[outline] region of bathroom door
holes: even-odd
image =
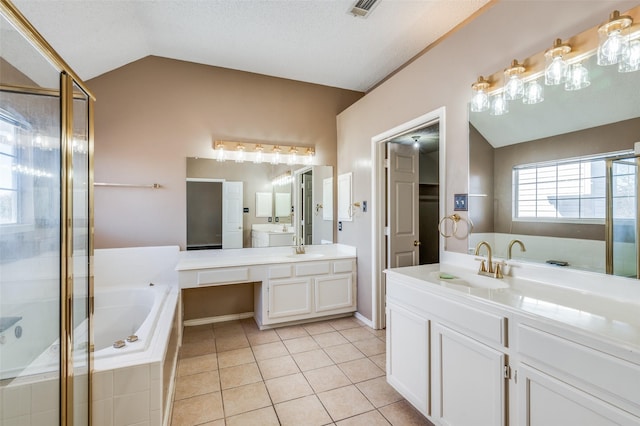
[[[222,245],[223,249],[238,248],[243,248],[243,182],[229,182],[225,181],[223,184],[223,232]]]
[[[387,264],[390,268],[417,265],[419,260],[419,206],[418,201],[419,175],[418,152],[410,145],[395,143],[388,143],[389,172],[388,185],[388,202],[387,209],[389,229],[389,247]]]
[[[313,181],[311,170],[303,175],[303,199],[304,241],[307,246],[313,244],[313,194],[312,185]]]

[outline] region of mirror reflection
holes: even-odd
[[[332,182],[333,168],[329,166],[274,165],[270,163],[248,163],[224,162],[203,158],[187,158],[187,250],[287,246],[299,244],[327,244],[333,242],[333,214],[324,212],[324,205],[328,205],[327,210],[332,210],[332,204],[325,201],[334,199]]]
[[[544,101],[534,105],[526,105],[519,101],[510,101],[508,114],[497,116],[482,112],[469,111],[469,216],[474,224],[473,234],[469,238],[470,253],[479,241],[488,241],[500,257],[512,258],[627,276],[637,277],[637,172],[634,143],[640,141],[640,72],[620,73],[616,67],[598,67],[594,56],[582,62],[591,74],[591,85],[579,91],[567,91],[561,86],[545,86]],[[507,251],[513,239],[521,240],[527,249],[511,245],[510,255]]]

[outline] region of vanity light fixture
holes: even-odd
[[[628,48],[629,43],[627,31],[634,21],[630,16],[620,15],[619,10],[614,10],[610,15],[609,20],[598,28],[599,38],[599,42],[597,54],[597,61],[598,65],[605,66],[617,64],[622,60],[625,52]]]
[[[220,142],[218,143],[217,143],[215,148],[217,152],[217,158],[216,156],[217,161],[221,161],[219,162],[225,161],[225,156],[224,143]]]
[[[315,154],[314,150],[311,148],[307,148],[306,151],[305,159],[304,160],[305,164],[310,165],[313,163],[313,158]]]
[[[274,164],[274,165],[279,163],[281,154],[280,155],[281,150],[279,146],[275,145],[273,148],[272,152],[272,156],[271,163]]]
[[[567,44],[563,44],[561,39],[557,38],[555,41],[553,47],[545,51],[546,64],[545,69],[545,85],[559,85],[564,83],[568,67],[568,65],[564,57],[567,53],[571,52],[571,46]]]
[[[573,91],[582,89],[590,85],[589,74],[588,69],[581,63],[580,62],[569,65],[568,69],[564,88],[568,91]]]
[[[245,149],[244,145],[240,144],[239,143],[236,147],[236,162],[239,163],[243,163],[245,158]]]
[[[499,116],[507,114],[509,112],[508,103],[503,93],[499,93],[491,97],[491,104],[489,110],[489,114],[493,116]]]
[[[632,72],[640,70],[640,40],[634,40],[629,43],[621,61],[620,60],[619,65],[618,72]]]
[[[292,165],[297,163],[297,148],[292,146],[289,150],[289,154],[287,162],[288,165]]]
[[[489,109],[489,97],[487,91],[491,84],[481,75],[476,82],[471,85],[473,94],[470,107],[472,112],[483,112]]]
[[[524,93],[522,100],[523,104],[536,104],[544,101],[544,86],[540,84],[537,78],[526,83]]]
[[[526,68],[515,59],[512,62],[510,67],[505,69],[504,72],[506,82],[504,88],[505,98],[507,101],[521,99],[524,95],[524,82],[520,76],[525,72]]]
[[[257,144],[254,149],[255,151],[254,163],[259,164],[261,164],[263,160],[263,153],[264,149],[262,145],[261,144]]]

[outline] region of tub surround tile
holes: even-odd
[[[299,373],[291,375],[285,376],[264,381],[273,403],[278,403],[310,395],[314,393],[302,373]]]
[[[94,400],[92,404],[92,426],[113,426],[113,398],[98,400]]]
[[[256,363],[251,363],[228,368],[220,369],[220,379],[222,390],[245,385],[262,381],[262,377]]]
[[[220,391],[220,382],[219,371],[213,371],[205,372],[177,378],[175,391],[174,400],[178,400],[188,398],[199,395]]]
[[[264,380],[280,377],[301,372],[294,360],[290,355],[285,355],[287,356],[258,361],[258,365]]]
[[[331,365],[326,367],[304,372],[304,374],[307,380],[316,393],[318,393],[337,388],[346,386],[351,384],[350,380],[347,377],[336,365]]]
[[[216,352],[216,344],[215,340],[207,340],[191,343],[184,343],[180,349],[179,356],[180,359],[204,355]]]
[[[292,354],[309,351],[315,349],[319,349],[319,346],[311,336],[304,336],[306,337],[292,338],[294,339],[285,340],[284,343],[290,353]]]
[[[302,398],[281,403],[275,405],[275,409],[282,426],[297,426],[301,425],[310,426],[319,426],[331,423],[331,418],[316,395],[312,395]]]
[[[124,395],[144,391],[149,389],[149,366],[146,364],[140,366],[121,368],[114,371],[114,384],[113,389],[114,395]]]
[[[46,380],[31,385],[31,405],[30,412],[33,413],[58,411],[58,399],[50,397],[59,393],[59,380]],[[84,394],[86,400],[87,391]]]
[[[342,336],[338,331],[328,332],[329,333],[318,334],[313,336],[314,340],[318,343],[320,347],[324,348],[337,345],[349,343],[347,339]]]
[[[214,353],[210,354],[187,358],[180,359],[178,362],[177,376],[180,377],[209,371],[218,370],[218,364],[217,355]]]
[[[113,398],[114,403],[113,407],[114,413],[114,426],[124,426],[139,422],[148,421],[150,412],[149,391],[128,394],[121,396],[117,396]]]
[[[367,358],[363,358],[343,363],[337,365],[353,383],[357,383],[377,377],[384,376],[385,373],[371,361]]]
[[[225,415],[229,417],[261,408],[268,407],[272,404],[265,385],[263,382],[259,382],[230,389],[223,390],[223,398]]]
[[[434,426],[412,406],[405,400],[403,400],[383,407],[382,406],[379,410],[384,417],[393,425],[414,426]]]
[[[347,386],[324,392],[318,394],[318,397],[334,421],[340,420],[360,414],[374,409],[374,407],[354,385]]]
[[[230,417],[226,419],[226,426],[254,426],[258,425],[263,426],[280,426],[279,422],[273,406],[267,407]]]
[[[360,426],[364,425],[369,426],[387,426],[391,424],[377,411],[370,411],[365,413],[340,421],[335,424],[338,426]]]
[[[103,372],[98,372],[94,373],[92,383],[92,398],[94,401],[113,397],[113,371],[105,371]]]
[[[290,326],[288,327],[284,327],[275,329],[276,332],[282,340],[286,340],[295,338],[304,337],[309,335],[305,329],[301,326]]]
[[[289,353],[284,345],[281,341],[271,343],[255,346],[252,349],[256,360],[263,360],[288,355]]]
[[[171,426],[191,426],[224,418],[224,414],[221,395],[220,391],[208,394],[201,395],[182,400],[175,401],[173,407]]]
[[[59,413],[57,409],[57,410],[40,412],[31,414],[31,420],[30,424],[40,426],[59,426]],[[7,425],[11,425],[13,423],[8,421]]]
[[[298,366],[302,371],[306,371],[323,367],[333,365],[333,361],[329,357],[321,348],[316,350],[294,354],[293,358]]]
[[[375,407],[377,408],[397,402],[404,398],[388,384],[385,377],[379,377],[374,379],[366,381],[356,384],[356,386]]]
[[[335,363],[341,363],[351,361],[357,359],[364,358],[364,354],[357,349],[352,343],[345,344],[324,348],[324,350]]]
[[[224,352],[218,352],[218,364],[220,369],[224,368],[236,366],[251,363],[256,361],[250,348],[243,348]]]
[[[162,402],[163,395],[161,382],[158,378],[158,380],[151,380],[149,388],[149,399],[150,397],[149,407],[151,411],[157,410],[161,410],[163,405],[163,400]]]

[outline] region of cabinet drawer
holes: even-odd
[[[330,262],[308,262],[306,263],[300,263],[295,265],[295,276],[301,276],[322,275],[330,273]]]
[[[288,278],[292,277],[292,265],[288,264],[282,265],[273,266],[269,268],[269,278],[272,279],[284,278]]]
[[[518,350],[527,363],[544,370],[558,372],[558,376],[562,376],[563,380],[576,384],[586,383],[591,387],[595,387],[611,395],[624,399],[637,407],[636,414],[640,411],[640,365],[634,364],[600,351],[526,325],[522,324],[518,328]]]
[[[197,285],[205,285],[222,283],[245,282],[249,281],[249,268],[230,268],[200,271],[197,273]]]
[[[353,271],[354,269],[354,261],[352,260],[344,260],[342,261],[334,261],[333,264],[333,273],[336,274],[345,273],[349,273]]]

